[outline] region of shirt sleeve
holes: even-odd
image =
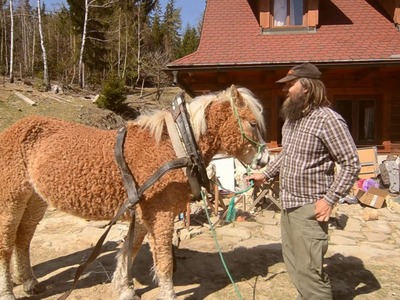
[[[282,150],[266,167],[263,173],[266,179],[271,179],[278,175],[280,171],[280,166],[283,158],[284,152],[285,151],[283,148]]]
[[[324,198],[329,204],[333,205],[341,198],[346,196],[356,180],[360,171],[361,167],[356,147],[349,131],[346,123],[342,117],[333,115],[326,119],[322,136],[323,141],[333,159],[340,167],[340,169],[336,175],[333,183],[327,192]]]

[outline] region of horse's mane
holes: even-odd
[[[205,116],[207,107],[213,102],[220,101],[229,101],[233,110],[234,110],[234,99],[232,99],[231,93],[229,89],[213,94],[207,94],[196,97],[187,105],[187,109],[190,115],[190,118],[194,134],[197,142],[201,136],[207,132],[207,126]],[[154,110],[152,112],[139,116],[133,123],[150,131],[151,135],[155,137],[157,143],[161,141],[162,134],[166,116],[169,112],[165,110]],[[243,98],[246,104],[253,113],[262,132],[265,132],[265,124],[262,112],[263,111],[262,106],[249,89],[241,87],[237,89]]]

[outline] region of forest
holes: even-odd
[[[126,86],[133,88],[147,86],[161,88],[170,84],[171,80],[163,70],[166,64],[176,59],[191,53],[197,49],[201,27],[201,20],[194,28],[188,24],[182,29],[181,11],[176,6],[175,0],[169,0],[163,10],[158,0],[69,0],[53,11],[48,10],[43,0],[35,0],[36,3],[25,0],[2,0],[0,56],[0,72],[12,83],[16,80],[27,82],[35,80],[37,87],[45,91],[49,90],[54,82],[64,86],[77,86],[81,88],[94,89],[100,88],[105,80],[111,76],[119,78]]]

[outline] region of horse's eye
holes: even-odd
[[[249,123],[253,130],[254,129],[257,127],[257,122],[255,121],[250,121]]]

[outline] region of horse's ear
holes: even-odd
[[[243,107],[247,104],[246,103],[242,96],[237,89],[235,85],[232,84],[230,88],[231,97],[232,97],[234,104],[238,107]]]

